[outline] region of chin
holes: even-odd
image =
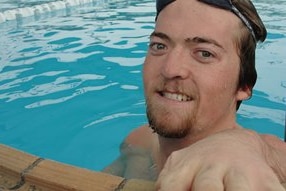
[[[152,128],[154,132],[158,134],[160,136],[168,138],[183,138],[187,136],[191,133],[193,125],[195,121],[195,119],[185,112],[176,110],[171,110],[163,105],[153,104],[152,103],[147,101],[147,108],[146,112],[150,127]]]
[[[156,133],[160,136],[166,138],[178,139],[182,139],[186,137],[187,137],[188,134],[189,136],[189,130],[187,129],[183,129],[170,131],[166,131],[166,130],[161,128],[157,128],[154,126],[150,126],[154,131]]]
[[[150,128],[161,137],[170,138],[183,138],[190,134],[191,126],[189,123],[183,123],[185,124],[179,123],[174,123],[177,121],[170,118],[160,119],[152,117],[150,114],[147,114],[148,119]]]

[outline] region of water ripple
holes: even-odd
[[[0,94],[0,99],[9,99],[5,102],[10,102],[19,99],[26,98],[43,96],[63,91],[72,89],[79,86],[84,82],[90,80],[101,80],[105,78],[105,76],[96,75],[88,74],[82,74],[80,75],[68,76],[64,76],[56,78],[54,81],[47,83],[43,83],[36,85],[35,85],[31,88],[27,90],[22,90],[10,91],[6,93],[2,94]],[[17,84],[30,81],[36,77],[41,76],[49,76],[58,74],[64,72],[59,72],[57,73],[53,72],[49,72],[47,73],[42,74],[38,75],[35,75],[28,77],[20,79],[17,79],[0,87],[0,89],[11,88],[17,86]],[[80,92],[85,92],[86,90],[90,91],[92,89],[96,90],[97,89],[102,89],[97,87],[95,88],[89,88],[76,90],[78,91],[69,98],[71,98],[75,96],[76,95],[80,94]],[[63,100],[68,100],[67,98],[63,98]]]
[[[118,118],[126,117],[135,116],[143,116],[146,114],[135,114],[127,112],[123,112],[125,113],[118,113],[102,117],[103,118],[94,121],[84,126],[83,128],[87,128],[99,123],[106,122],[104,121],[112,120]]]
[[[117,83],[110,83],[112,84],[103,85],[103,86],[85,87],[78,89],[76,89],[76,91],[70,95],[68,96],[62,96],[58,98],[52,99],[47,99],[36,102],[33,103],[25,106],[25,108],[30,109],[44,106],[49,105],[57,104],[62,103],[69,100],[74,98],[85,93],[92,91],[97,91],[105,89],[111,86],[117,85]]]

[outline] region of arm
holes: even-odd
[[[102,170],[102,172],[110,174],[117,176],[123,177],[124,176],[125,166],[127,165],[125,165],[123,152],[124,148],[123,149],[124,145],[125,144],[121,144],[120,147],[120,156],[114,161]]]
[[[152,147],[151,134],[150,129],[143,126],[136,129],[128,135],[120,147],[120,156],[110,165],[103,170],[103,172],[131,179],[137,178],[138,179],[152,180],[155,181],[157,177],[157,173],[154,167],[153,160],[151,156],[151,145]]]
[[[221,190],[232,191],[236,191],[240,190],[247,191],[285,191],[279,182],[285,180],[285,170],[282,166],[286,164],[285,145],[267,137],[261,137],[257,134],[251,131],[242,129],[226,130],[203,139],[188,147],[173,153],[168,159],[161,173],[157,182],[157,189],[164,191],[168,191],[174,188],[179,191],[188,191],[186,190],[199,191],[212,190],[217,191]]]
[[[270,149],[268,150],[270,151],[267,157],[269,165],[270,165],[279,178],[280,182],[286,183],[286,143],[282,141],[278,138],[274,136],[270,135],[261,135],[261,137],[268,145]],[[284,184],[285,186],[286,189],[286,184]]]

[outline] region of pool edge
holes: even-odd
[[[140,191],[150,191],[154,190],[154,183],[148,181],[135,179],[125,180],[124,178],[104,173],[94,171],[69,165],[54,161],[40,158],[4,145],[0,143],[0,190],[35,190],[33,191],[40,190],[44,191],[48,190],[59,191],[71,190],[86,191],[94,190],[95,191],[129,191],[133,190]]]

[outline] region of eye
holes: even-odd
[[[149,46],[149,48],[153,50],[154,51],[166,50],[167,47],[163,44],[161,43],[155,42],[151,42]]]
[[[209,58],[213,57],[213,54],[208,51],[201,50],[203,51],[199,51],[200,57],[203,58]]]
[[[199,49],[195,51],[193,55],[196,60],[201,63],[210,63],[215,62],[217,58],[217,54],[212,51],[204,49]]]

